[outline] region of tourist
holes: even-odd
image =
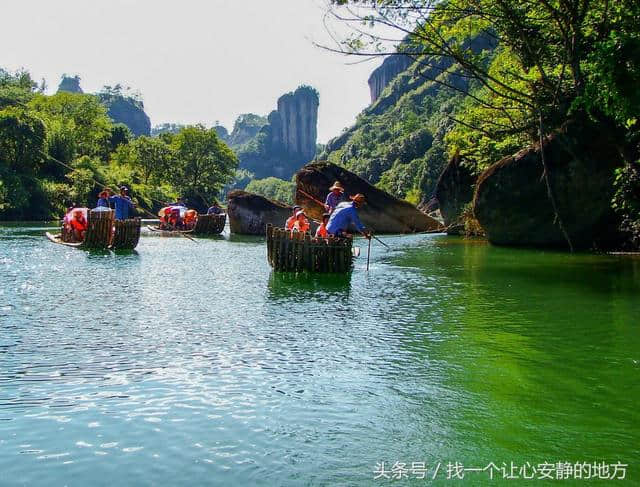
[[[171,204],[170,206],[176,206],[187,207],[187,206],[183,197],[178,197],[176,202]]]
[[[337,181],[329,188],[330,192],[326,198],[325,205],[325,209],[328,213],[332,213],[337,206],[343,201],[344,197],[344,189],[339,181]]]
[[[223,213],[223,211],[219,204],[216,200],[214,200],[211,207],[208,209],[207,214],[213,214],[218,215]]]
[[[326,226],[328,222],[330,217],[330,213],[324,213],[322,216],[322,222],[319,226],[316,231],[315,237],[318,238],[328,238],[329,235]]]
[[[184,230],[190,230],[194,228],[196,224],[197,218],[197,211],[192,209],[185,211],[184,221],[183,219]]]
[[[103,189],[99,194],[99,198],[96,205],[96,208],[102,208],[107,207],[105,208],[110,209],[109,196],[110,198],[110,190],[107,188]]]
[[[71,228],[73,232],[74,239],[77,241],[84,241],[85,233],[88,227],[88,223],[86,219],[82,210],[74,210],[72,219],[69,222]]]
[[[292,231],[297,231],[303,233],[309,231],[310,227],[310,224],[303,210],[299,210],[296,214],[294,223]]]
[[[371,232],[366,231],[358,216],[357,209],[364,205],[365,201],[365,196],[359,193],[349,199],[353,201],[339,204],[331,215],[327,224],[327,229],[328,233],[334,236],[346,236],[349,229],[352,226],[366,238],[371,239]]]
[[[295,205],[292,209],[292,213],[290,217],[286,220],[285,224],[285,228],[288,230],[292,230],[294,225],[296,221],[296,215],[298,211],[302,210],[301,206]]]
[[[115,220],[125,220],[129,218],[131,210],[136,206],[131,200],[131,199],[128,195],[128,189],[124,185],[120,189],[120,194],[109,197],[109,202],[114,203],[115,213]]]

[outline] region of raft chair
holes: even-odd
[[[339,273],[349,272],[352,268],[353,259],[351,238],[339,238],[329,237],[328,239],[314,238],[308,233],[292,232],[286,229],[274,227],[269,223],[266,228],[267,244],[267,255],[269,263],[275,271],[284,272]]]
[[[196,224],[193,230],[193,234],[203,236],[220,234],[224,229],[226,221],[226,214],[222,213],[223,214],[199,214],[197,218]]]

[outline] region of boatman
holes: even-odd
[[[330,192],[327,196],[325,202],[325,209],[327,213],[332,213],[337,206],[343,201],[344,197],[344,189],[339,181],[337,181],[329,188]]]
[[[97,202],[96,208],[101,208],[106,207],[108,210],[110,206],[109,203],[110,191],[108,188],[104,188],[102,192],[99,193],[99,198]]]
[[[353,201],[341,203],[337,206],[331,215],[327,224],[327,230],[329,234],[340,237],[344,237],[352,226],[367,239],[371,239],[371,232],[366,230],[364,226],[361,222],[358,216],[357,209],[361,207],[365,202],[365,196],[359,193],[349,199]]]
[[[128,219],[131,211],[135,206],[131,199],[128,195],[128,189],[124,185],[120,189],[120,194],[112,196],[109,199],[110,202],[114,204],[115,212],[115,220],[124,220]]]

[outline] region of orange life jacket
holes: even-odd
[[[320,238],[328,238],[328,232],[326,228],[325,223],[322,223],[318,228],[316,232],[315,237]]]

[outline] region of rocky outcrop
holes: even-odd
[[[135,136],[150,135],[151,129],[150,119],[144,111],[144,107],[142,101],[126,96],[101,93],[97,95],[106,107],[109,116],[114,122],[126,124]]]
[[[286,220],[291,214],[293,208],[282,203],[267,199],[259,195],[239,190],[229,192],[228,199],[228,206],[227,211],[231,233],[250,235],[265,235],[266,224],[271,224],[278,227],[283,227]]]
[[[316,150],[317,128],[317,117],[319,102],[317,90],[307,86],[301,86],[294,92],[285,94],[278,99],[277,107],[260,126],[254,123],[242,132],[243,136],[240,140],[236,134],[240,134],[238,121],[230,137],[230,144],[236,152],[240,162],[240,168],[249,170],[258,179],[274,176],[286,180],[290,178],[297,169],[314,158]],[[244,141],[239,145],[239,140]]]
[[[382,64],[372,72],[368,80],[371,101],[372,105],[380,96],[385,87],[400,73],[406,70],[413,62],[409,56],[401,54],[396,54],[386,58]]]
[[[446,227],[449,234],[461,234],[464,229],[464,224],[462,220],[463,211],[467,205],[471,203],[473,199],[476,178],[467,167],[462,165],[460,156],[456,155],[449,162],[441,174],[436,185],[435,192],[435,198],[437,202]]]
[[[64,74],[61,80],[57,91],[58,93],[62,92],[79,93],[81,94],[84,93],[80,86],[80,82],[81,78],[77,75],[73,76],[69,76]]]
[[[317,129],[317,119],[319,103],[319,98],[316,90],[307,86],[302,86],[292,93],[287,93],[279,98],[277,104],[277,112],[271,114],[270,119],[272,125],[271,136],[274,146],[282,146],[287,154],[294,158],[298,158],[302,164],[310,161],[314,156],[316,151]]]
[[[228,136],[229,146],[236,147],[246,143],[256,136],[262,127],[263,127],[267,124],[267,120],[265,117],[251,113],[246,113],[239,116],[234,123],[233,131]]]
[[[597,128],[590,124],[570,123],[544,141],[544,155],[548,169],[551,191],[554,196],[560,218],[574,248],[606,248],[616,245],[620,237],[617,230],[618,222],[611,209],[615,168],[622,166],[621,155],[617,149],[621,144],[600,124]],[[502,245],[569,247],[566,239],[557,222],[553,206],[547,192],[539,145],[534,145],[500,161],[490,167],[479,177],[474,198],[474,215],[484,229],[490,242]]]
[[[326,162],[313,162],[305,166],[296,173],[296,203],[304,207],[309,215],[316,219],[320,219],[324,209],[316,200],[324,202],[330,186],[336,181],[340,181],[346,189],[345,193],[346,197],[360,193],[364,194],[368,203],[359,210],[359,215],[364,225],[378,233],[409,233],[440,230],[442,226],[438,221],[419,211],[416,207],[405,201],[400,200],[368,183],[363,179],[339,166]]]

